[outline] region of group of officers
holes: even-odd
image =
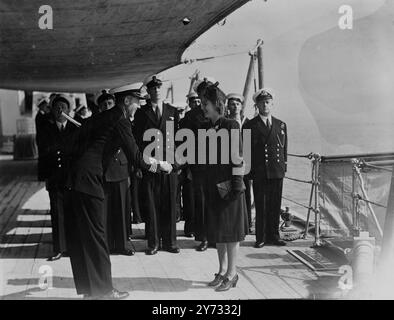
[[[166,152],[173,152],[166,126],[166,122],[172,122],[175,130],[186,128],[192,130],[197,137],[198,129],[205,127],[206,120],[201,100],[204,89],[214,81],[206,78],[198,83],[188,97],[188,112],[163,100],[162,82],[158,76],[152,76],[145,80],[146,95],[142,95],[141,84],[133,84],[103,92],[96,100],[98,108],[91,117],[71,117],[73,105],[67,96],[62,94],[53,94],[39,103],[36,119],[36,137],[39,154],[38,169],[38,179],[45,182],[49,194],[54,253],[48,260],[57,260],[66,254],[70,256],[77,292],[87,297],[123,298],[127,295],[112,288],[109,253],[131,255],[135,253],[131,238],[133,223],[145,222],[146,254],[153,255],[162,250],[174,253],[180,252],[177,242],[176,223],[181,219],[185,220],[184,235],[199,242],[195,250],[204,251],[215,243],[208,243],[206,233],[206,203],[204,195],[205,167],[201,164],[180,165],[157,160],[154,153],[148,160],[142,153],[145,147],[152,142],[143,140],[144,133],[151,128],[161,132],[163,141],[163,159],[166,159]],[[256,248],[260,248],[267,244],[286,245],[279,237],[279,220],[283,183],[287,160],[287,128],[285,123],[271,115],[275,97],[270,89],[262,88],[253,95],[257,115],[249,121],[243,114],[244,96],[235,93],[227,95],[227,117],[238,121],[241,130],[251,129],[251,172],[244,177],[248,220],[250,234],[252,229],[251,202],[251,191],[253,186],[256,214]]]

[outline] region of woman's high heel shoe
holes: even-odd
[[[225,279],[225,277],[219,274],[215,273],[215,277],[214,280],[209,283],[208,282],[208,286],[213,287],[220,285]]]
[[[235,288],[239,278],[237,273],[232,279],[233,280],[230,280],[227,278],[226,277],[219,287],[218,287],[214,290],[220,292],[222,291],[226,291],[231,288]]]

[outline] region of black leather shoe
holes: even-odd
[[[270,242],[269,243],[276,246],[286,246],[286,242],[284,240],[278,239]]]
[[[121,292],[115,289],[114,288],[111,292],[103,296],[99,297],[99,300],[119,300],[127,298],[129,295],[129,293],[127,292]]]
[[[194,237],[194,233],[192,232],[188,232],[190,233],[185,233],[185,235],[183,236],[190,238]]]
[[[128,249],[123,251],[119,254],[130,256],[133,256],[135,253],[136,252],[132,249]]]
[[[219,292],[222,291],[226,291],[232,288],[236,287],[237,283],[239,278],[237,274],[230,280],[229,278],[225,278],[219,287],[218,287],[214,290]]]
[[[152,248],[149,248],[144,252],[148,255],[153,255],[157,254],[158,250],[158,248],[156,247]]]
[[[208,247],[208,242],[206,241],[202,241],[198,247],[195,249],[198,251],[206,251]]]
[[[172,246],[168,247],[164,246],[163,249],[165,251],[172,253],[179,253],[180,251],[179,247],[175,246]]]
[[[254,248],[263,248],[265,244],[265,242],[256,242],[254,246]]]
[[[222,275],[215,273],[215,277],[214,280],[208,283],[208,286],[213,287],[220,285],[225,279],[226,278]]]
[[[48,258],[47,261],[55,261],[60,259],[63,255],[62,253],[57,253],[57,254],[53,256]]]

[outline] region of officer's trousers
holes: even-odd
[[[206,201],[204,193],[204,178],[201,172],[197,171],[192,171],[193,178],[192,178],[194,197],[195,210],[194,211],[194,223],[195,241],[207,241],[207,223],[206,216],[207,212],[206,207]]]
[[[281,206],[283,183],[283,179],[263,179],[256,176],[253,181],[253,188],[256,212],[256,242],[269,242],[277,240],[280,238],[279,233],[279,221]]]
[[[52,231],[53,251],[55,254],[60,253],[64,253],[67,249],[66,245],[65,228],[65,222],[64,220],[66,211],[69,211],[67,207],[69,207],[69,202],[65,201],[65,190],[60,190],[55,188],[48,190],[50,201],[50,210]]]
[[[72,205],[72,209],[66,217],[66,235],[68,251],[70,258],[76,289],[78,294],[86,294],[94,296],[100,296],[108,293],[113,289],[112,285],[111,266],[108,247],[105,234],[105,211],[104,200],[76,191],[70,191],[70,197]]]
[[[176,245],[176,189],[177,177],[176,173],[167,174],[163,173],[150,173],[148,172],[144,174],[142,181],[141,189],[143,193],[144,204],[144,208],[146,215],[145,231],[149,248],[159,248],[161,243],[165,247],[172,247]]]

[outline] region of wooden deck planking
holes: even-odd
[[[19,182],[20,186],[19,191],[20,195],[15,195],[14,200],[20,204],[18,205],[11,205],[10,207],[16,209],[10,211],[10,216],[7,222],[4,226],[4,228],[11,228],[12,233],[8,234],[6,237],[12,240],[8,240],[2,253],[1,257],[7,256],[12,256],[12,263],[7,271],[11,275],[27,275],[31,274],[33,265],[30,259],[19,259],[19,257],[23,257],[24,253],[30,253],[32,259],[34,256],[34,242],[30,248],[29,240],[34,229],[32,227],[32,222],[27,223],[20,220],[17,218],[29,210],[23,210],[22,205],[30,196],[36,192],[37,184],[35,183],[25,183]],[[23,277],[24,278],[14,277],[13,281],[19,281],[21,287],[24,287],[25,291],[29,284],[30,279]],[[24,229],[26,232],[22,235],[18,234],[24,222],[25,224]],[[41,237],[41,232],[37,236]],[[22,293],[20,299],[24,297]],[[22,236],[22,241],[20,240]]]

